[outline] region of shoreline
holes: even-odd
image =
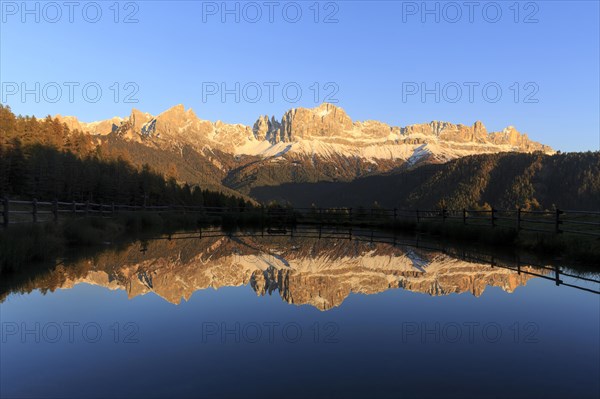
[[[299,222],[294,219],[284,220],[266,215],[239,214],[235,217],[231,215],[216,216],[146,213],[122,214],[112,219],[95,216],[66,219],[62,221],[10,226],[0,231],[0,276],[25,268],[32,263],[46,262],[59,258],[69,251],[81,248],[94,248],[108,243],[131,242],[148,236],[186,231],[194,232],[206,228],[219,228],[226,232],[245,229],[277,234],[278,230],[305,226],[317,229],[329,228],[360,229],[366,228],[390,234],[419,234],[426,239],[441,240],[455,246],[477,246],[496,251],[522,251],[544,258],[556,258],[581,265],[585,269],[597,271],[600,263],[600,239],[576,236],[565,233],[560,234],[522,231],[502,226],[495,227],[464,225],[460,223],[431,221],[411,222],[402,220],[377,223],[344,222],[340,223],[315,223]]]

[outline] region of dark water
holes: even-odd
[[[197,234],[182,234],[139,242],[65,260],[52,270],[3,282],[4,297],[0,309],[2,328],[0,363],[1,397],[340,397],[600,397],[600,303],[598,274],[576,272],[559,263],[534,267],[528,259],[481,252],[388,237],[354,236],[295,232],[295,236],[226,235],[206,231],[200,239]]]

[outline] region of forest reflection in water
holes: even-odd
[[[198,290],[250,285],[257,295],[278,294],[286,302],[297,305],[309,305],[324,311],[339,306],[351,293],[374,294],[397,288],[436,296],[467,292],[479,297],[487,287],[498,287],[510,293],[533,278],[546,279],[551,284],[587,291],[591,294],[599,294],[599,274],[574,270],[554,262],[550,265],[524,255],[490,253],[478,249],[458,247],[417,237],[401,237],[371,230],[344,229],[332,230],[306,229],[284,229],[255,232],[224,232],[216,228],[149,238],[131,243],[111,246],[89,255],[82,254],[58,261],[51,268],[33,269],[27,273],[3,278],[0,287],[0,300],[13,293],[26,293],[36,289],[44,292],[71,288],[83,282],[113,290],[125,290],[130,298],[153,293],[174,304],[187,300]]]

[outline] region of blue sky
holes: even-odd
[[[2,1],[0,80],[2,84],[2,102],[11,106],[16,113],[42,115],[52,114],[75,115],[86,122],[129,114],[132,107],[155,114],[179,103],[192,108],[203,119],[252,124],[261,113],[279,117],[290,107],[314,107],[327,98],[345,109],[354,120],[376,119],[398,126],[439,120],[468,124],[480,120],[493,132],[511,124],[534,139],[564,151],[598,150],[600,142],[599,1],[478,2],[466,2],[339,1],[253,2],[219,2],[183,1],[147,1],[112,1],[76,2],[71,10],[61,2],[26,2],[29,14],[21,2]]]

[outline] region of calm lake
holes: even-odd
[[[114,245],[57,261],[58,266],[25,276],[16,275],[2,281],[0,375],[1,397],[302,397],[483,397],[600,398],[600,274],[576,271],[566,262],[545,262],[515,254],[499,254],[365,231],[327,231],[307,230],[225,234],[213,229]]]

